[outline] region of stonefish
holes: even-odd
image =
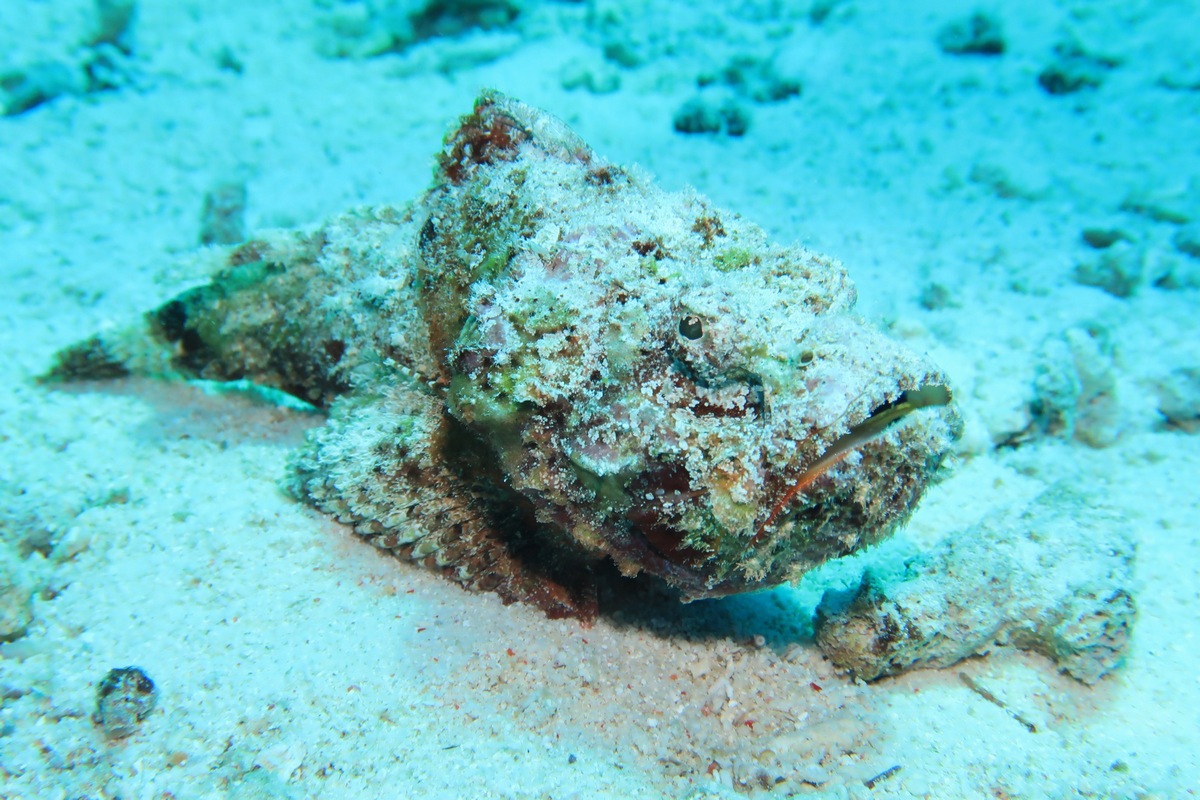
[[[271,233],[231,248],[211,249],[212,279],[163,304],[129,328],[95,336],[59,353],[47,379],[103,378],[135,373],[254,383],[292,394],[330,414],[292,461],[293,493],[344,522],[373,545],[435,569],[465,586],[536,605],[552,616],[592,617],[597,610],[592,572],[607,557],[628,577],[643,572],[660,577],[686,600],[732,594],[793,580],[820,563],[879,541],[905,519],[943,461],[960,425],[945,378],[935,366],[854,316],[855,290],[840,262],[801,247],[772,244],[761,229],[693,192],[665,193],[640,172],[605,162],[556,118],[495,92],[483,94],[443,144],[431,188],[412,205],[356,210],[309,231]]]

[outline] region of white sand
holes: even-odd
[[[0,383],[0,532],[5,542],[43,545],[19,564],[17,579],[38,589],[26,635],[0,647],[0,798],[685,797],[761,792],[806,797],[1189,797],[1200,791],[1200,448],[1194,435],[1164,426],[1159,409],[1173,370],[1200,367],[1198,262],[1175,249],[1161,208],[1200,220],[1200,90],[1174,87],[1200,81],[1195,2],[1022,0],[996,5],[1009,48],[1001,58],[946,56],[934,42],[941,24],[971,12],[973,3],[844,0],[817,26],[806,3],[546,2],[527,13],[516,30],[422,43],[402,54],[350,61],[322,57],[324,3],[301,0],[147,0],[139,4],[132,78],[123,89],[61,98],[0,122],[0,340],[7,379]],[[671,190],[689,184],[775,233],[844,259],[859,287],[861,308],[949,370],[968,423],[960,458],[891,545],[811,574],[797,589],[599,621],[590,630],[472,594],[383,556],[279,490],[288,450],[320,419],[190,387],[131,381],[53,392],[32,383],[57,348],[167,299],[189,276],[178,256],[196,247],[204,193],[222,180],[246,181],[249,230],[307,224],[354,205],[408,200],[425,186],[442,134],[482,86],[493,86],[565,118],[605,157],[643,165]],[[1091,689],[1057,673],[1050,660],[1015,651],[865,685],[838,674],[810,642],[811,611],[825,588],[854,585],[866,564],[916,550],[1061,481],[1100,498],[1123,517],[1139,549],[1134,594],[1140,613],[1126,666]],[[1013,449],[994,445],[1027,425],[1039,348],[1077,327],[1111,343],[1118,403],[1108,448],[1042,438]],[[678,135],[670,122],[698,75],[737,55],[770,56],[804,83],[803,95],[772,106],[745,102],[754,117],[743,138]],[[43,58],[71,58],[91,29],[91,2],[5,3],[0,15],[0,74]],[[159,685],[159,705],[132,738],[110,743],[92,721],[97,684],[110,668],[137,664]],[[1124,300],[1075,280],[1075,266],[1099,258],[1080,236],[1091,226],[1120,228],[1146,253],[1146,278]],[[1052,97],[1036,85],[1055,44],[1073,37],[1087,50],[1119,61],[1096,90]],[[621,81],[610,94],[562,87],[580,69]],[[931,282],[945,286],[949,305],[929,310],[918,301]],[[605,44],[639,56],[632,68],[604,61]],[[863,782],[897,764],[902,769],[868,788]],[[1004,703],[988,702],[960,673]]]

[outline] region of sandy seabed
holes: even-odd
[[[0,798],[681,797],[1184,798],[1200,791],[1200,446],[1200,155],[1200,11],[1194,2],[1014,2],[994,5],[1004,53],[967,53],[947,31],[977,10],[967,3],[602,0],[514,4],[515,20],[485,29],[444,20],[434,36],[406,42],[377,2],[145,0],[121,23],[122,3],[61,0],[0,7],[0,284],[0,569]],[[205,196],[224,183],[245,186],[247,231],[312,224],[347,207],[408,201],[425,187],[443,134],[483,87],[494,87],[564,118],[607,159],[644,166],[668,190],[691,186],[787,240],[842,258],[859,287],[860,311],[939,362],[951,376],[967,427],[952,467],[888,544],[810,573],[800,584],[756,596],[603,615],[590,629],[471,593],[378,553],[281,490],[288,453],[321,417],[195,386],[136,379],[54,389],[35,383],[59,347],[132,317],[195,281],[186,255],[200,245]],[[1139,612],[1124,666],[1089,688],[1041,656],[1002,646],[951,667],[864,683],[838,671],[812,642],[812,612],[824,591],[855,586],[865,569],[908,558],[1002,510],[1019,509],[1061,486],[1107,510],[1137,549],[1132,592]],[[158,704],[129,737],[113,740],[94,722],[98,685],[112,667],[140,666],[157,684]],[[1067,426],[1046,425],[1046,378],[1066,353],[1078,388]],[[725,130],[692,134],[675,130],[678,110],[699,97]]]

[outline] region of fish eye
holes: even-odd
[[[687,339],[695,341],[701,339],[704,334],[702,322],[699,317],[692,315],[681,317],[678,327],[680,335]]]

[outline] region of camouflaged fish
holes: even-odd
[[[292,394],[330,414],[292,461],[294,494],[336,517],[374,545],[432,568],[468,587],[535,604],[551,616],[591,617],[597,608],[590,575],[606,557],[626,575],[652,573],[690,600],[748,591],[795,579],[820,563],[879,541],[905,519],[942,463],[960,427],[945,377],[935,366],[854,316],[855,290],[840,262],[799,247],[773,244],[761,229],[691,191],[666,194],[640,172],[603,161],[558,119],[497,93],[485,93],[444,143],[432,187],[412,205],[354,211],[307,232],[278,232],[209,254],[218,261],[211,282],[182,293],[126,330],[100,335],[59,353],[50,380],[146,374],[254,383]]]

